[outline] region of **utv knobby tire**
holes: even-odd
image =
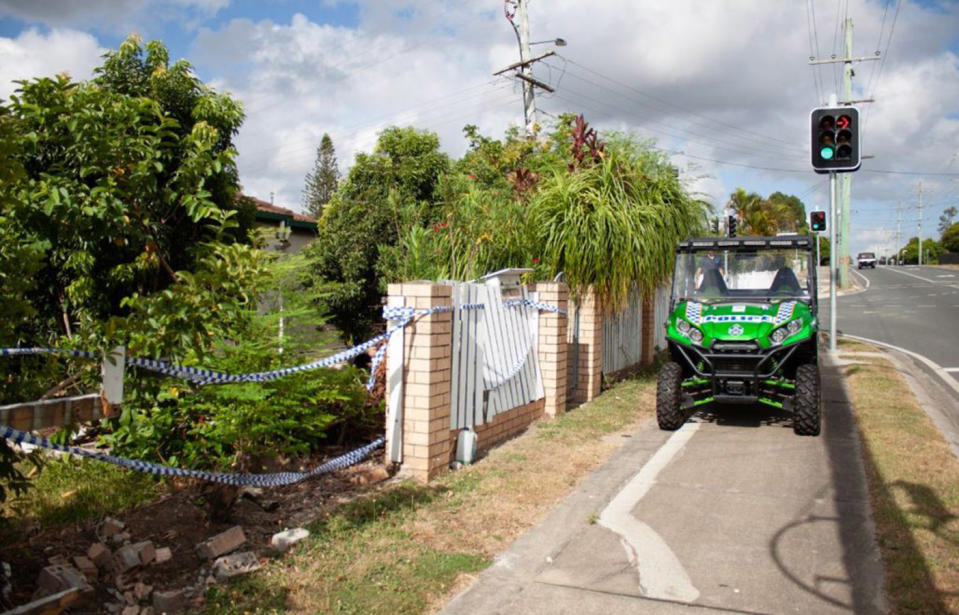
[[[656,405],[657,409],[657,418],[659,426],[663,430],[676,430],[686,421],[680,408],[681,396],[681,386],[683,375],[682,367],[677,362],[668,362],[661,369],[658,376]]]
[[[818,365],[810,363],[800,365],[796,372],[796,391],[794,401],[794,432],[798,435],[816,436],[820,434],[821,428],[821,394],[820,375]]]

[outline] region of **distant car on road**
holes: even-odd
[[[874,253],[870,252],[864,252],[858,254],[857,261],[857,265],[858,269],[862,269],[866,267],[875,268],[876,266],[876,257]]]

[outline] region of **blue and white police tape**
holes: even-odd
[[[58,444],[32,434],[15,429],[5,425],[0,425],[0,436],[19,445],[25,443],[44,448],[80,456],[115,465],[140,472],[163,476],[186,477],[237,486],[276,487],[294,484],[309,478],[339,470],[356,464],[368,457],[373,451],[385,444],[385,438],[381,437],[362,447],[334,458],[310,470],[303,472],[284,472],[263,474],[229,473],[189,470],[120,457],[76,447]]]
[[[326,358],[309,363],[275,370],[242,374],[231,374],[201,368],[178,366],[161,360],[127,357],[125,364],[169,376],[178,377],[201,385],[246,382],[263,382],[275,380],[295,373],[333,366],[351,359],[387,340],[397,331],[405,327],[413,319],[435,313],[452,312],[455,308],[448,306],[440,306],[418,310],[407,306],[383,307],[383,319],[398,322],[385,332],[363,343]],[[97,358],[94,353],[83,351],[46,348],[0,348],[0,356],[52,354],[66,354],[78,358]],[[564,309],[526,299],[503,302],[510,307],[525,307],[566,314]],[[378,350],[372,361],[370,377],[366,386],[372,390],[377,366],[385,354],[385,346]],[[484,309],[483,304],[463,304],[459,309]]]

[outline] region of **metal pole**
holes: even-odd
[[[922,184],[920,180],[918,191],[918,261],[918,265],[921,266],[923,261],[922,256],[923,249],[922,246]]]
[[[836,338],[837,332],[837,293],[838,287],[837,283],[839,267],[835,246],[836,234],[836,172],[830,172],[830,230],[829,228],[831,245],[830,256],[830,315],[829,348],[830,352],[835,352],[837,348]]]
[[[818,276],[818,269],[821,263],[821,257],[820,253],[821,249],[820,247],[821,239],[821,232],[817,232],[816,235],[817,239],[816,246],[816,258],[817,278]]]
[[[519,20],[520,50],[520,58],[522,62],[526,62],[531,58],[528,14],[527,9],[527,0],[518,0],[517,9],[517,16]],[[524,117],[527,134],[534,134],[536,119],[536,111],[533,84],[523,79]],[[532,64],[525,64],[520,71],[527,76],[532,77]]]

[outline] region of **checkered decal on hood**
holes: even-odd
[[[696,302],[688,301],[686,307],[686,313],[685,315],[687,320],[696,325],[701,324],[701,315],[702,305]]]

